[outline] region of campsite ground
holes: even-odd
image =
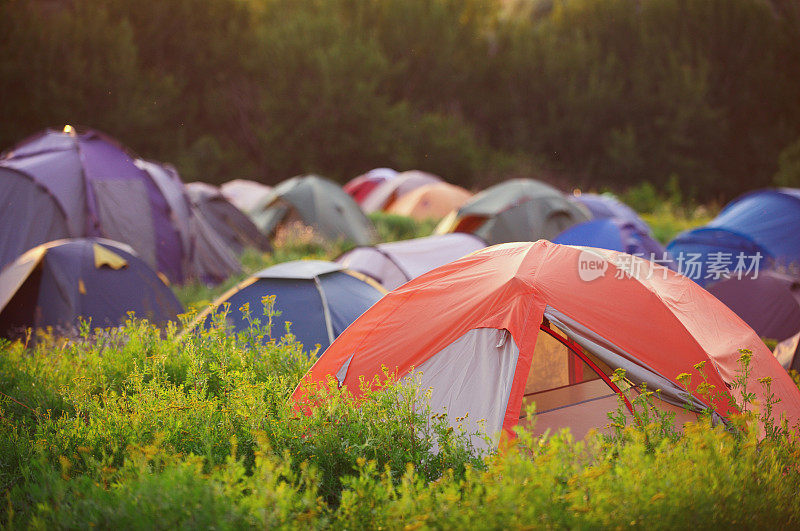
[[[7,527],[91,527],[115,528],[216,527],[391,528],[512,527],[733,526],[797,526],[800,518],[796,495],[800,482],[798,439],[777,434],[761,443],[743,420],[739,432],[729,432],[703,421],[679,433],[668,418],[650,418],[639,425],[625,425],[624,417],[609,412],[609,432],[575,442],[568,433],[556,434],[545,442],[524,434],[496,454],[475,455],[464,436],[448,428],[443,419],[414,408],[408,388],[387,386],[356,407],[334,387],[328,405],[307,418],[287,406],[287,398],[312,362],[289,337],[263,346],[263,335],[282,335],[260,326],[233,338],[219,327],[182,339],[174,328],[163,334],[141,322],[132,322],[118,332],[94,334],[87,326],[77,342],[42,335],[34,348],[4,342],[0,378],[0,485],[6,497],[0,518]],[[304,257],[332,258],[343,248],[323,245],[307,236],[288,240],[274,256],[247,255],[246,267],[250,272],[275,262]],[[647,217],[661,239],[704,219],[663,207]],[[375,220],[383,240],[428,234],[432,228],[380,215]],[[204,289],[196,286],[180,290],[184,302],[200,304],[227,288]]]

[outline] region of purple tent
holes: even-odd
[[[618,219],[632,223],[636,226],[638,230],[646,234],[650,234],[651,230],[649,226],[645,223],[633,209],[612,196],[604,194],[581,193],[570,197],[572,201],[582,204],[590,211],[594,219]]]
[[[465,233],[453,233],[381,244],[369,247],[359,247],[342,254],[336,261],[344,266],[373,278],[385,288],[391,290],[435,268],[453,261],[485,247],[485,243],[478,237]]]
[[[574,225],[563,232],[551,241],[561,244],[595,247],[605,249],[619,251],[649,259],[654,259],[660,264],[675,270],[671,259],[667,254],[663,246],[652,238],[648,233],[644,233],[634,223],[614,218],[612,219],[597,219]]]
[[[767,271],[759,271],[757,275],[739,277],[735,276],[708,286],[707,290],[724,303],[756,331],[760,336],[781,341],[800,331],[800,278],[773,270]]]
[[[191,267],[196,241],[219,239],[207,230],[198,237],[191,227],[203,224],[193,214],[177,173],[159,165],[135,159],[114,140],[96,131],[77,132],[68,126],[62,131],[47,130],[24,141],[5,154],[0,161],[0,196],[5,210],[4,215],[15,222],[3,225],[2,248],[0,252],[0,266],[15,259],[19,247],[29,248],[57,237],[103,237],[129,244],[142,260],[173,282],[181,282],[189,276],[211,281],[219,281],[239,267],[232,253],[215,243],[214,262],[207,272],[203,267]],[[49,235],[44,225],[53,225],[56,218],[60,219],[61,230]],[[36,232],[35,236],[16,236],[22,232]],[[31,216],[34,202],[38,205],[36,215]],[[20,186],[21,179],[27,182],[27,186]]]

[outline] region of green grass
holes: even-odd
[[[651,213],[642,213],[641,217],[652,229],[654,237],[663,244],[669,243],[672,239],[683,231],[704,225],[711,221],[715,215],[712,209],[705,207],[700,207],[689,209],[677,208],[668,203],[664,203],[658,207]]]

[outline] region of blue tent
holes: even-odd
[[[616,219],[632,223],[640,232],[647,234],[651,234],[651,229],[639,216],[632,208],[610,195],[604,194],[581,193],[581,194],[571,196],[570,199],[585,206],[591,213],[594,219]]]
[[[0,274],[0,332],[6,336],[16,336],[25,328],[41,328],[52,326],[59,332],[75,333],[80,318],[91,319],[91,327],[108,327],[123,324],[130,311],[161,326],[184,311],[175,296],[150,267],[137,257],[128,245],[99,238],[59,240],[35,247],[4,268]]]
[[[207,326],[211,323],[213,307],[222,308],[225,303],[230,305],[226,319],[236,332],[246,330],[249,325],[240,308],[247,302],[253,318],[260,318],[264,323],[262,296],[276,295],[275,309],[282,313],[273,318],[272,337],[280,337],[284,334],[286,321],[291,322],[291,331],[308,351],[318,343],[323,350],[359,316],[382,297],[385,292],[377,283],[336,263],[313,260],[299,260],[276,265],[260,271],[219,298],[210,309],[200,315],[197,320]]]
[[[724,228],[744,234],[767,250],[775,260],[785,265],[800,263],[800,235],[797,230],[800,225],[800,190],[784,188],[778,189],[760,190],[746,194],[728,204],[708,226],[716,228]]]
[[[800,264],[800,236],[797,229],[800,225],[800,189],[770,189],[756,191],[743,195],[727,205],[716,218],[706,225],[680,234],[667,246],[667,250],[678,260],[683,262],[682,272],[702,285],[725,278],[719,272],[751,273],[755,270],[769,268],[779,265],[783,268],[796,267]],[[688,263],[692,269],[687,272]],[[699,262],[700,266],[693,265]]]
[[[633,223],[616,219],[598,219],[578,224],[566,230],[553,240],[554,243],[594,247],[611,250],[619,251],[649,259],[654,257],[658,263],[670,267],[672,262],[665,254],[665,249],[646,233],[644,233]]]

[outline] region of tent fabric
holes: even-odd
[[[438,221],[445,217],[448,213],[459,208],[472,197],[472,193],[461,187],[444,182],[439,182],[419,187],[399,197],[386,211],[391,214],[407,216],[419,221],[432,220]]]
[[[276,338],[284,334],[286,323],[291,322],[291,332],[309,352],[317,345],[323,350],[362,313],[381,298],[384,291],[378,286],[355,277],[339,264],[314,260],[303,260],[283,263],[262,270],[221,296],[211,307],[198,316],[196,323],[206,327],[210,326],[216,308],[230,307],[226,316],[228,323],[236,333],[246,330],[250,324],[239,309],[248,302],[252,317],[265,321],[261,311],[263,296],[276,295],[275,308],[281,315],[273,317],[272,336]]]
[[[183,309],[173,293],[144,262],[135,255],[132,248],[109,240],[94,238],[60,240],[41,245],[27,252],[0,272],[0,286],[4,287],[0,296],[0,332],[6,336],[13,336],[26,327],[41,328],[51,326],[60,331],[74,332],[79,324],[79,317],[90,319],[93,327],[117,326],[125,321],[130,311],[159,325],[175,319]]]
[[[769,268],[769,264],[775,257],[764,247],[747,235],[722,228],[702,226],[680,234],[667,245],[667,249],[677,266],[677,270],[703,287],[730,274],[746,274]]]
[[[477,194],[454,214],[442,221],[435,231],[439,234],[454,232],[470,232],[480,237],[489,244],[546,239],[552,239],[571,226],[590,219],[590,215],[584,207],[567,200],[565,195],[556,189],[544,183],[530,179],[512,179],[491,187]]]
[[[519,349],[512,338],[507,338],[507,331],[490,328],[478,328],[469,331],[416,368],[407,378],[418,384],[420,393],[428,389],[435,389],[430,402],[431,412],[435,414],[446,413],[453,418],[462,418],[461,424],[467,434],[484,430],[488,435],[500,432],[511,391],[511,386],[519,354]],[[482,448],[486,441],[476,440]]]
[[[739,277],[735,276],[709,285],[706,289],[737,314],[762,337],[783,341],[800,331],[800,278],[775,271],[769,270],[753,275]]]
[[[224,183],[220,187],[220,191],[227,200],[245,214],[250,215],[257,207],[260,202],[269,194],[272,189],[271,187],[261,183],[244,179],[237,179]]]
[[[187,194],[194,205],[222,239],[235,253],[239,254],[249,247],[263,251],[270,251],[272,248],[268,238],[261,233],[249,217],[238,209],[225,198],[217,187],[206,183],[194,182],[186,185]]]
[[[359,379],[383,378],[383,365],[401,379],[473,329],[484,328],[508,331],[519,351],[502,426],[507,433],[518,421],[539,332],[545,328],[557,336],[614,391],[626,392],[608,378],[615,359],[620,360],[630,375],[641,374],[641,381],[665,381],[678,391],[680,387],[675,378],[681,373],[691,373],[693,389],[702,379],[693,365],[705,360],[706,379],[724,392],[737,376],[739,348],[753,351],[747,388],[762,392],[757,378],[772,376],[772,389],[779,401],[774,412],[794,426],[800,419],[800,392],[756,334],[735,314],[696,284],[667,268],[620,252],[560,245],[543,241],[496,245],[431,271],[394,290],[356,320],[319,358],[292,395],[300,410],[314,406],[313,389],[336,375],[347,361],[349,365],[341,382],[356,397],[360,396]],[[723,396],[711,404],[719,416],[731,413],[733,408]],[[548,317],[562,317],[563,329],[552,323]],[[585,381],[581,372],[573,371],[575,384]],[[605,416],[593,420],[596,426],[605,425]],[[603,360],[605,352],[611,352],[616,358]],[[604,347],[588,351],[592,343]],[[574,340],[581,339],[587,348],[582,347]],[[460,389],[466,395],[473,389]]]
[[[800,372],[800,356],[798,356],[798,352],[800,349],[800,333],[798,333],[793,336],[786,339],[777,344],[774,351],[774,355],[783,368],[787,370],[794,370]]]
[[[756,191],[742,196],[728,204],[707,226],[717,228],[724,228],[744,234],[763,247],[782,265],[800,264],[800,240],[797,236],[796,226],[800,226],[800,189],[781,189]]]
[[[672,261],[666,253],[665,249],[647,233],[642,232],[636,224],[614,218],[597,219],[580,223],[569,228],[552,240],[554,243],[592,247],[623,252],[647,259],[652,259],[667,267],[673,267]]]
[[[691,256],[701,264],[699,274],[690,277],[704,285],[720,278],[707,272],[708,265],[713,262],[716,268],[722,267],[728,272],[735,268],[738,255],[742,252],[750,267],[754,261],[759,269],[767,269],[775,266],[800,272],[800,241],[794,228],[800,225],[800,190],[784,188],[760,190],[743,195],[730,203],[706,226],[690,230],[678,235],[666,248],[676,257]],[[721,258],[734,263],[720,265]]]
[[[0,231],[0,268],[12,262],[30,248],[45,242],[66,238],[69,234],[65,213],[59,203],[46,188],[38,184],[27,175],[10,168],[0,167],[0,226],[6,229]]]
[[[312,280],[322,275],[344,270],[341,265],[331,262],[319,260],[297,260],[293,261],[280,263],[255,273],[255,278],[274,278],[289,279]]]
[[[135,164],[147,173],[162,193],[171,211],[172,219],[181,237],[184,252],[181,258],[182,268],[186,277],[211,284],[218,284],[232,275],[240,272],[241,268],[235,251],[226,240],[205,217],[202,211],[192,203],[187,190],[173,166],[137,159]]]
[[[381,243],[371,247],[358,247],[342,254],[335,260],[343,266],[364,274],[372,278],[388,290],[394,289],[408,281],[444,264],[451,262],[468,254],[485,247],[485,243],[474,235],[463,233],[453,233],[386,243]]]
[[[66,220],[64,237],[105,237],[130,244],[142,259],[173,282],[179,283],[192,277],[210,281],[220,281],[239,269],[235,256],[218,241],[211,244],[216,235],[191,233],[192,228],[210,228],[192,219],[200,215],[192,210],[179,177],[173,169],[150,162],[136,159],[112,139],[96,131],[76,132],[69,127],[65,132],[48,130],[22,142],[0,160],[0,168],[13,169],[23,174],[53,198],[54,204],[48,208],[43,204],[42,222],[57,215],[54,210],[60,210]],[[193,254],[196,239],[206,239],[205,246],[213,245],[215,264],[208,263]],[[11,179],[2,178],[0,188],[10,187]],[[35,245],[42,241],[28,241]],[[12,253],[3,249],[3,255]]]
[[[265,235],[272,235],[282,223],[294,216],[307,225],[312,227],[324,237],[331,240],[345,239],[360,245],[369,245],[375,238],[374,229],[371,223],[352,198],[343,191],[339,185],[327,179],[314,175],[294,177],[277,185],[269,195],[262,200],[251,216],[256,225]]]
[[[176,171],[169,166],[160,164],[156,162],[138,159],[133,162],[153,180],[169,206],[171,213],[172,222],[178,231],[183,249],[192,249],[192,238],[191,219],[194,213],[189,202],[182,182]]]
[[[606,194],[581,193],[570,196],[569,199],[582,205],[588,209],[591,214],[593,219],[615,219],[634,224],[639,231],[645,234],[651,234],[651,229],[632,208],[620,201],[612,195]]]
[[[378,211],[384,211],[390,208],[397,199],[421,186],[442,182],[441,177],[425,172],[417,170],[410,170],[399,173],[394,177],[380,184],[373,190],[369,194],[361,203],[361,207],[365,212],[370,213]]]
[[[347,182],[343,187],[344,191],[348,193],[360,206],[371,192],[382,183],[397,176],[398,172],[389,168],[375,168]]]

